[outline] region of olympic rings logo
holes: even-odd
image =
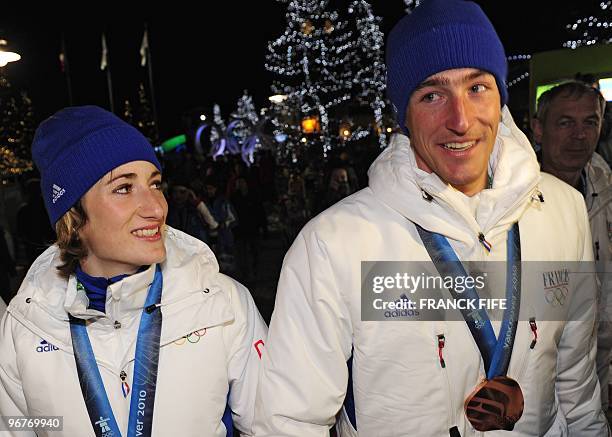
[[[548,304],[554,307],[561,306],[565,304],[569,291],[567,286],[561,286],[546,290],[545,299]]]
[[[192,332],[184,336],[173,342],[175,344],[180,346],[186,343],[187,342],[194,344],[199,342],[201,337],[205,336],[208,329],[204,328],[203,329]]]

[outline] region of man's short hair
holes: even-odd
[[[568,81],[550,89],[543,93],[538,99],[537,106],[536,118],[542,125],[545,124],[546,118],[552,102],[555,99],[560,96],[572,98],[577,100],[586,95],[592,95],[597,97],[601,108],[601,115],[603,116],[605,110],[606,102],[605,98],[597,88],[593,87],[586,83],[579,81]]]

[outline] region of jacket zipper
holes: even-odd
[[[436,335],[437,348],[438,352],[438,359],[441,370],[444,374],[444,377],[446,382],[448,398],[448,405],[449,411],[447,429],[451,429],[452,427],[456,425],[456,414],[454,406],[453,395],[450,382],[450,379],[443,352],[446,344],[446,339],[443,330],[438,330],[439,334]]]
[[[527,364],[530,358],[530,354],[533,349],[537,346],[538,336],[537,329],[537,323],[535,317],[530,317],[528,322],[530,327],[531,339],[529,346],[526,348],[521,347],[522,355],[522,360],[519,368],[516,374],[515,378],[517,382],[523,377],[526,370]]]

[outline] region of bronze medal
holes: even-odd
[[[494,430],[501,430],[512,431],[515,425],[521,417],[524,409],[524,400],[521,388],[516,381],[506,376],[498,376],[488,380],[485,380],[477,386],[467,398],[465,402],[465,410],[466,416],[473,427],[478,431],[484,432]]]

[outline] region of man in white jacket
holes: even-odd
[[[394,27],[387,40],[387,94],[394,104],[405,135],[394,135],[390,145],[369,169],[369,187],[346,198],[309,222],[296,238],[284,261],[258,389],[255,436],[326,436],[335,423],[339,436],[475,436],[486,430],[488,435],[553,436],[605,436],[609,431],[600,407],[599,389],[595,371],[595,284],[593,274],[563,275],[547,270],[521,281],[513,275],[505,294],[514,303],[519,295],[522,316],[516,321],[516,306],[503,321],[477,323],[476,319],[412,321],[410,313],[390,312],[386,321],[363,321],[369,296],[362,294],[362,274],[367,277],[366,261],[430,261],[442,252],[463,261],[500,261],[511,267],[518,261],[593,262],[586,209],[580,195],[554,178],[540,174],[534,151],[506,109],[506,61],[504,50],[489,20],[475,3],[459,0],[428,0]],[[494,354],[478,335],[483,332],[496,345]],[[447,244],[439,254],[433,244]]]
[[[610,323],[612,316],[612,272],[612,174],[605,160],[595,152],[601,133],[606,102],[599,90],[583,82],[570,81],[553,88],[542,94],[538,101],[538,109],[533,125],[535,141],[542,147],[542,170],[555,176],[580,191],[586,202],[591,231],[594,254],[601,288],[598,335],[597,369],[601,387],[602,407],[605,412],[608,408],[608,389],[610,358],[610,351],[612,347],[612,327]]]

